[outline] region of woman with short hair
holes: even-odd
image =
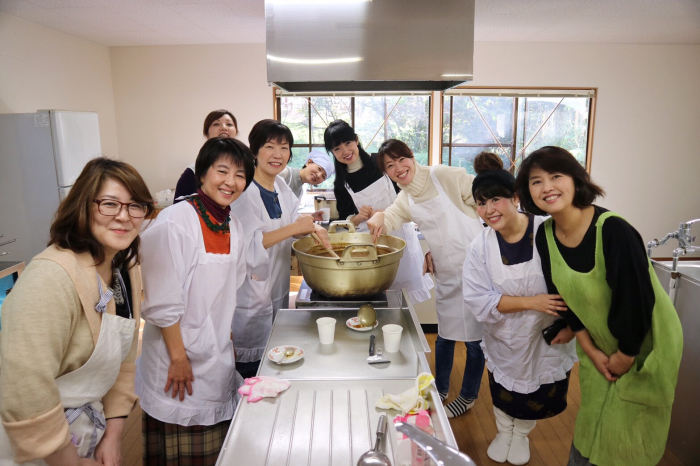
[[[134,390],[134,375],[142,297],[139,233],[144,218],[155,210],[148,188],[136,170],[128,164],[100,157],[88,162],[65,199],[60,204],[50,231],[49,246],[32,260],[3,304],[2,311],[2,337],[0,341],[0,418],[0,463],[4,465],[35,461],[51,465],[82,465],[119,464],[121,460],[121,440],[125,419],[131,412],[137,400]]]
[[[164,209],[142,235],[143,251],[144,302],[143,315],[145,323],[136,381],[136,392],[140,395],[143,412],[144,465],[215,465],[236,407],[237,386],[234,350],[230,335],[238,288],[243,284],[245,273],[245,238],[241,222],[230,213],[230,204],[240,196],[252,180],[254,167],[251,151],[240,141],[230,138],[211,138],[202,146],[195,164],[196,179],[199,186],[196,194],[187,197],[185,202]]]
[[[219,109],[211,112],[205,117],[203,128],[203,134],[206,139],[218,137],[235,138],[238,134],[238,129],[236,117],[230,111],[223,109]],[[177,203],[183,200],[187,196],[191,195],[197,191],[198,186],[195,174],[195,163],[193,163],[184,170],[177,183],[174,195],[174,199],[173,203]]]
[[[522,163],[516,181],[516,190],[527,212],[552,215],[538,231],[535,240],[549,294],[560,294],[570,310],[562,313],[577,336],[581,400],[568,465],[629,466],[656,465],[664,454],[683,344],[683,335],[679,319],[670,299],[659,282],[645,251],[645,245],[639,233],[619,215],[593,204],[596,198],[604,194],[573,155],[561,147],[547,146],[533,152]]]
[[[289,128],[276,120],[266,119],[255,123],[248,137],[251,150],[255,160],[255,172],[251,186],[232,206],[232,212],[241,220],[245,234],[247,265],[244,284],[239,291],[232,329],[239,372],[245,379],[256,375],[277,311],[289,306],[291,255],[291,245],[294,237],[301,237],[315,232],[330,249],[327,231],[319,225],[315,224],[311,215],[298,215],[299,200],[278,174],[287,166],[292,155],[293,135]]]

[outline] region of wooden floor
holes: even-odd
[[[529,434],[531,454],[530,466],[559,466],[566,465],[573,435],[575,420],[580,402],[580,395],[578,377],[578,364],[572,371],[567,410],[557,417],[537,422],[537,427]],[[472,409],[464,415],[451,420],[451,425],[461,451],[465,452],[480,466],[492,466],[501,465],[487,458],[486,450],[497,433],[488,383],[486,373],[482,379],[479,397]],[[128,418],[125,428],[122,444],[123,466],[135,466],[141,464],[142,445],[141,438],[141,411],[138,407]],[[464,344],[456,344],[454,366],[452,372],[448,402],[457,397],[461,384],[466,358],[466,350]],[[659,464],[663,466],[684,466],[668,449]],[[433,351],[429,359],[432,372],[434,373],[434,347],[436,338],[436,334],[426,334],[427,338]]]

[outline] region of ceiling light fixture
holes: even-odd
[[[364,59],[361,57],[336,58],[326,59],[300,59],[292,58],[276,57],[268,54],[267,57],[269,60],[278,62],[294,64],[316,65],[329,64],[337,64],[358,62]]]

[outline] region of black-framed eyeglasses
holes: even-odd
[[[144,218],[148,210],[148,205],[141,203],[122,203],[122,202],[110,199],[104,199],[102,200],[96,199],[92,201],[97,204],[99,213],[106,216],[117,216],[121,212],[122,208],[126,206],[128,215],[132,218]]]

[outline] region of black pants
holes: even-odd
[[[236,365],[236,369],[239,373],[244,379],[256,376],[261,362],[261,360],[256,361],[243,363],[237,362]]]

